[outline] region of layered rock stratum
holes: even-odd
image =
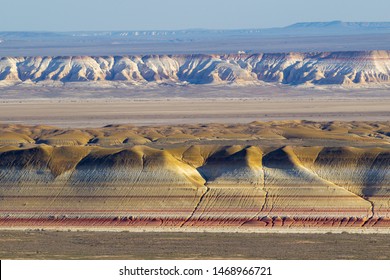
[[[0,125],[0,226],[4,228],[35,228],[46,227],[69,228],[114,228],[129,229],[143,227],[152,227],[180,229],[203,228],[231,228],[250,229],[273,228],[323,228],[364,229],[369,228],[386,229],[390,228],[390,122],[323,122],[287,121],[283,122],[255,122],[245,125],[224,125],[220,124],[136,127],[128,125],[118,125],[95,129],[63,129],[45,126]]]
[[[18,83],[27,82],[59,81],[63,83],[89,81],[123,81],[135,84],[145,84],[153,82],[161,83],[196,84],[218,84],[222,83],[243,84],[263,82],[278,83],[293,85],[309,84],[316,85],[323,85],[334,84],[339,85],[386,84],[390,83],[390,51],[350,51],[346,52],[281,53],[203,55],[158,55],[136,56],[115,56],[51,57],[4,57],[0,59],[0,81],[5,81]]]

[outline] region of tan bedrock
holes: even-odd
[[[237,229],[297,228],[390,229],[390,157],[389,122],[321,122],[285,121],[281,122],[256,122],[244,125],[187,125],[164,127],[138,127],[127,125],[90,129],[62,129],[44,126],[0,125],[0,227],[13,229],[22,228],[89,228],[93,229],[116,228],[126,230],[137,228],[165,228],[184,230],[192,228]]]

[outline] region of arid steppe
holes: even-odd
[[[126,260],[134,260],[147,259],[151,260],[168,259],[225,259],[290,260],[294,259],[301,260],[337,260],[341,259],[358,260],[368,259],[373,260],[388,260],[390,256],[390,242],[387,234],[349,234],[345,233],[337,234],[280,234],[270,233],[266,234],[250,233],[168,233],[160,232],[156,233],[146,232],[133,233],[125,232],[59,232],[37,231],[0,231],[0,259],[70,259],[105,260],[113,259]]]

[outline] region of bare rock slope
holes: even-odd
[[[371,51],[369,52],[341,52],[246,54],[202,55],[165,55],[97,57],[90,56],[80,57],[3,57],[0,61],[0,81],[23,82],[61,81],[65,83],[70,82],[93,81],[125,81],[136,84],[143,84],[151,82],[166,83],[214,84],[223,83],[245,84],[259,82],[274,82],[294,85],[303,84],[340,84],[344,85],[382,83],[390,83],[390,51]]]
[[[275,227],[288,228],[390,228],[390,164],[389,123],[370,123],[256,122],[246,125],[228,125],[153,127],[110,126],[102,129],[62,130],[51,127],[38,126],[2,125],[1,130],[3,141],[0,147],[0,226],[31,228],[50,226],[61,227],[99,227],[128,228],[142,226],[181,228],[216,227],[253,228]],[[237,144],[230,144],[233,138]]]

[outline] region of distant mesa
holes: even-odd
[[[312,52],[357,51],[389,50],[390,40],[390,22],[351,22],[333,21],[331,22],[302,22],[283,27],[242,29],[194,29],[172,30],[130,30],[96,31],[42,32],[25,31],[13,32],[0,31],[0,39],[4,41],[0,46],[0,57],[7,56],[81,56],[108,56],[169,54],[236,54],[241,50],[253,54],[259,53]]]
[[[81,56],[49,57],[4,57],[0,59],[0,81],[15,82],[15,83],[26,82],[59,81],[64,83],[73,82],[98,81],[125,81],[138,84],[144,84],[153,82],[160,83],[217,84],[254,84],[259,82],[278,83],[293,85],[351,85],[374,84],[390,84],[390,51],[369,51],[329,52],[295,53],[270,53],[248,54],[243,51],[234,54],[194,55],[157,55],[135,56]]]
[[[347,28],[376,29],[380,28],[383,29],[390,29],[390,22],[345,22],[337,20],[333,21],[323,22],[302,22],[296,23],[286,27],[287,28],[341,28]]]
[[[111,31],[81,31],[59,32],[35,32],[31,31],[7,32],[0,32],[0,36],[4,38],[15,39],[53,39],[77,37],[104,38],[137,38],[137,39],[158,37],[167,38],[175,38],[182,39],[191,37],[195,38],[203,36],[217,36],[219,37],[227,35],[256,36],[290,34],[301,34],[310,33],[314,30],[320,30],[327,35],[337,33],[347,35],[351,32],[355,33],[390,33],[390,22],[345,22],[338,20],[333,21],[319,22],[300,22],[283,27],[262,28],[242,29],[231,29],[227,30],[221,29],[196,29],[168,30],[133,30]]]

